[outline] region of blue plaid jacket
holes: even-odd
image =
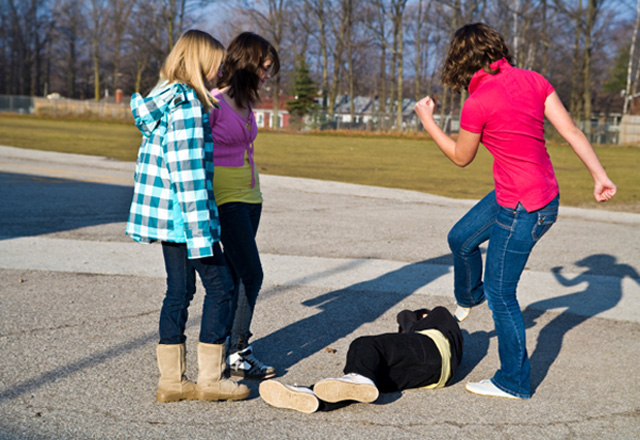
[[[218,213],[213,193],[213,143],[208,119],[194,91],[184,84],[174,83],[155,88],[146,99],[137,93],[132,96],[130,104],[136,125],[143,134],[136,165],[134,194],[126,229],[126,233],[138,242],[166,241],[187,244],[189,258],[201,258],[213,255],[212,244],[219,240],[220,232]]]

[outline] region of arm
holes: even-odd
[[[569,144],[577,155],[585,165],[590,173],[594,181],[594,196],[597,202],[601,202],[611,199],[615,194],[617,190],[616,186],[608,177],[593,148],[582,131],[576,126],[560,100],[556,92],[552,92],[545,100],[545,117],[549,120],[559,133]]]
[[[414,311],[404,310],[398,313],[396,319],[399,326],[399,333],[412,333],[411,329],[414,324],[420,320],[426,318],[429,312],[427,309],[420,309]]]
[[[560,273],[564,267],[560,266],[556,266],[551,269],[551,271],[555,277],[558,282],[564,286],[574,286],[579,284],[585,280],[581,275],[576,276],[571,280],[570,280]]]
[[[170,179],[175,189],[183,219],[189,258],[202,258],[212,256],[214,239],[212,235],[210,226],[211,216],[209,208],[209,199],[206,182],[206,174],[204,156],[204,131],[202,125],[202,110],[199,102],[194,95],[190,100],[184,101],[171,110],[168,123],[165,156]]]
[[[415,103],[414,110],[421,121],[423,126],[446,156],[454,163],[459,166],[464,167],[474,160],[480,141],[481,133],[473,133],[461,128],[456,142],[445,133],[442,130],[435,122],[433,118],[433,114],[435,110],[436,103],[428,96]]]

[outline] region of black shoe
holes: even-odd
[[[252,347],[248,346],[246,349],[229,355],[227,360],[229,367],[229,372],[230,376],[251,379],[256,379],[260,380],[264,379],[268,379],[276,376],[276,370],[271,366],[266,365],[259,361],[252,353]]]

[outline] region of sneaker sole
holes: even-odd
[[[511,395],[507,393],[499,393],[492,391],[484,389],[477,389],[472,385],[468,384],[464,386],[466,390],[471,393],[477,395],[489,397],[496,397],[505,399],[516,400],[525,400],[517,396]]]
[[[379,397],[379,390],[374,385],[353,383],[336,379],[324,379],[315,384],[313,390],[320,400],[332,403],[343,401],[351,400],[364,403],[372,403]]]
[[[313,395],[300,391],[294,390],[276,381],[271,380],[261,383],[259,387],[259,394],[264,401],[270,405],[278,408],[291,409],[308,414],[317,411],[319,404],[319,400]]]

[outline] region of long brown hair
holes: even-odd
[[[278,54],[274,46],[261,36],[251,32],[244,32],[237,36],[229,45],[222,71],[222,75],[218,82],[218,88],[229,87],[228,94],[240,109],[250,103],[260,102],[259,87],[260,77],[259,72],[266,61],[271,61],[271,74],[275,76],[280,71],[280,62]]]
[[[474,23],[463,26],[456,31],[450,44],[447,56],[445,60],[442,72],[442,81],[444,85],[452,88],[457,91],[467,88],[473,75],[481,69],[491,74],[498,74],[500,69],[492,70],[490,64],[505,57],[509,64],[514,65],[513,57],[504,39],[497,31],[483,23]]]
[[[160,72],[160,81],[179,82],[185,83],[194,90],[205,111],[209,111],[217,101],[209,93],[210,86],[207,78],[212,72],[217,71],[225,55],[225,50],[223,45],[209,34],[198,30],[188,30],[180,37],[167,57]]]

